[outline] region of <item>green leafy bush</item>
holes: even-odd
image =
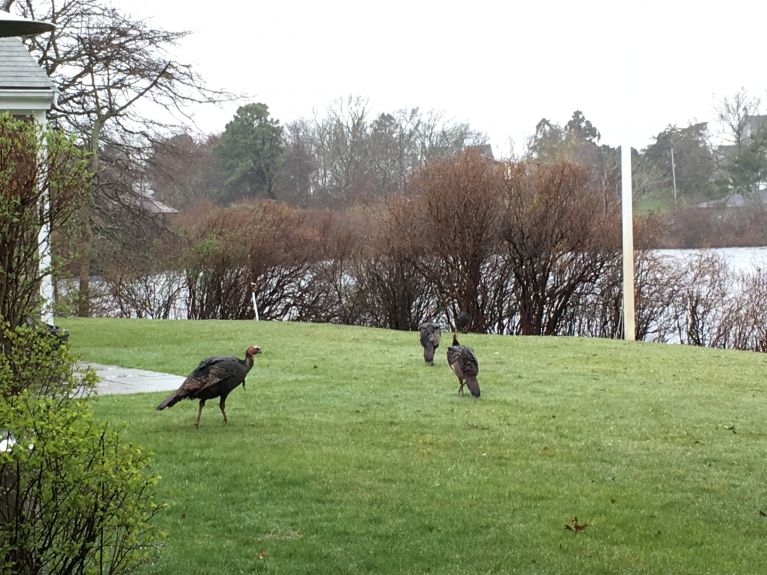
[[[147,558],[161,536],[150,521],[160,508],[151,495],[157,479],[151,472],[148,452],[135,446],[121,443],[115,430],[93,421],[88,395],[96,378],[92,371],[80,372],[68,349],[45,332],[29,327],[9,328],[5,326],[0,331],[4,354],[0,360],[0,496],[0,573],[128,573]]]

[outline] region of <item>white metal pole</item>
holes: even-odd
[[[635,340],[634,278],[633,235],[633,202],[631,159],[631,146],[624,143],[621,147],[621,171],[622,193],[622,241],[623,263],[623,311],[624,339],[631,341]]]

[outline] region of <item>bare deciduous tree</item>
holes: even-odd
[[[595,285],[604,269],[617,258],[617,216],[616,201],[605,206],[603,192],[590,184],[590,172],[582,166],[568,162],[545,164],[533,162],[520,162],[509,165],[505,186],[505,220],[503,226],[503,237],[511,269],[515,279],[516,300],[519,307],[519,333],[527,335],[555,335],[577,290]]]
[[[442,308],[453,308],[453,317],[459,310],[470,317],[468,329],[482,333],[488,329],[488,311],[492,306],[499,289],[503,290],[508,271],[504,269],[487,270],[487,266],[496,264],[500,246],[499,228],[502,209],[503,165],[473,149],[447,159],[431,162],[416,174],[411,184],[415,198],[410,209],[419,216],[419,223],[401,232],[403,237],[409,236],[413,246],[419,246],[422,256],[414,260],[424,276],[433,284],[440,295]]]
[[[717,116],[727,132],[726,136],[731,143],[736,146],[742,146],[745,142],[745,133],[747,125],[748,117],[759,113],[760,99],[748,95],[744,88],[742,88],[730,97],[725,97],[721,103],[717,106]]]
[[[362,98],[350,98],[337,100],[335,105],[328,110],[328,115],[323,119],[315,122],[315,152],[317,169],[316,176],[316,191],[327,196],[331,203],[349,204],[357,195],[368,193],[369,185],[367,172],[368,156],[368,118],[367,101]]]
[[[281,168],[277,176],[276,193],[279,198],[298,206],[307,207],[312,204],[313,188],[313,175],[317,167],[317,162],[313,150],[313,134],[312,127],[307,121],[299,120],[286,125],[283,132],[284,142],[284,150]]]
[[[153,143],[152,153],[146,169],[146,178],[157,199],[181,211],[203,199],[214,197],[211,148],[216,139],[212,137],[198,139],[186,133],[182,133]]]
[[[422,113],[417,108],[381,114],[372,119],[365,99],[349,97],[338,101],[327,110],[326,114],[311,121],[300,120],[287,125],[285,132],[285,152],[278,180],[278,197],[301,205],[345,207],[358,201],[382,198],[392,194],[406,192],[410,175],[433,159],[448,157],[467,147],[486,143],[486,137],[473,131],[465,124],[447,122],[438,112]]]

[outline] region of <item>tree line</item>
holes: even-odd
[[[340,99],[321,116],[293,121],[284,126],[270,116],[267,104],[255,103],[241,106],[221,134],[198,139],[183,133],[156,143],[146,167],[145,177],[160,199],[183,209],[204,197],[220,205],[240,199],[271,198],[304,207],[345,207],[365,198],[379,198],[406,191],[409,174],[432,160],[447,157],[467,147],[479,147],[492,152],[486,137],[466,124],[446,122],[438,112],[423,113],[417,108],[373,115],[362,98]],[[650,206],[679,209],[738,195],[746,201],[757,200],[767,172],[767,123],[759,112],[759,101],[741,91],[721,103],[718,114],[727,131],[727,144],[715,145],[708,123],[694,123],[684,127],[671,125],[655,136],[646,148],[632,151],[635,200]],[[600,131],[577,109],[564,125],[542,118],[518,159],[549,162],[563,160],[583,164],[591,170],[593,178],[620,183],[619,149],[600,143]]]
[[[406,192],[409,174],[434,159],[449,156],[468,147],[486,145],[486,138],[463,123],[451,122],[435,111],[424,112],[416,108],[372,115],[364,98],[338,99],[322,116],[294,121],[284,126],[270,116],[267,104],[257,103],[241,106],[222,134],[196,140],[186,133],[156,143],[146,169],[145,178],[159,199],[183,210],[204,198],[221,205],[244,199],[273,199],[304,207],[326,207],[343,208],[362,200]]]

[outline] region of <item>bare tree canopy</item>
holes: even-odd
[[[393,193],[406,193],[408,176],[432,160],[450,156],[469,147],[487,145],[487,136],[473,130],[466,124],[448,121],[438,112],[423,112],[416,108],[380,114],[373,117],[368,109],[368,101],[360,97],[348,97],[336,101],[321,118],[288,123],[284,131],[285,145],[283,159],[275,188],[278,199],[286,198],[303,205],[344,206],[364,198],[381,198]]]
[[[189,104],[218,102],[233,99],[226,92],[208,89],[189,64],[178,63],[169,52],[189,32],[173,32],[155,28],[99,0],[68,0],[61,2],[50,0],[22,0],[15,3],[16,12],[25,17],[51,22],[57,26],[54,32],[25,38],[32,53],[46,72],[56,83],[60,93],[51,116],[64,127],[84,136],[93,132],[95,126],[108,128],[108,132],[125,141],[136,135],[150,137],[154,131],[166,132],[170,128],[194,123],[185,107]]]
[[[730,97],[725,97],[721,103],[717,106],[717,112],[718,118],[725,128],[727,133],[725,137],[735,146],[739,146],[743,144],[745,139],[744,135],[748,121],[748,117],[759,114],[760,104],[760,99],[751,96],[742,88]]]

